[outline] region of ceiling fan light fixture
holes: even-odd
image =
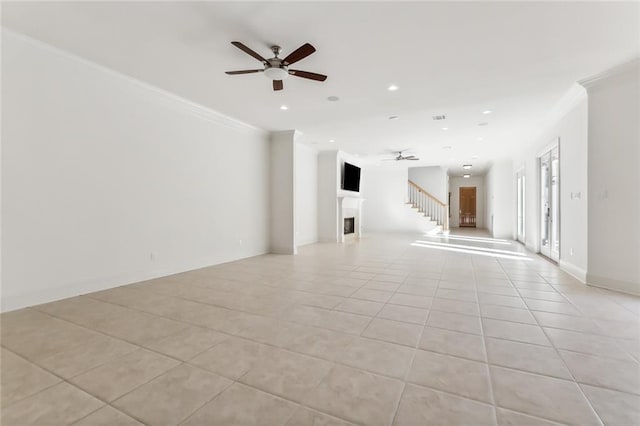
[[[316,73],[307,71],[288,69],[289,66],[300,61],[315,52],[316,50],[311,44],[306,43],[295,50],[283,59],[278,57],[282,49],[278,46],[272,46],[271,49],[275,57],[266,59],[239,41],[232,41],[233,45],[262,63],[265,69],[254,69],[246,70],[226,71],[225,73],[229,75],[236,75],[257,73],[262,72],[268,79],[272,80],[272,86],[274,91],[280,91],[284,89],[283,81],[290,75],[301,78],[323,82],[327,79],[326,75]],[[329,98],[333,101],[338,100],[338,98],[333,99]]]
[[[284,67],[275,67],[271,66],[273,67],[267,67],[264,71],[264,75],[268,78],[272,80],[283,80],[287,78],[288,78],[289,74],[287,68],[283,66]]]

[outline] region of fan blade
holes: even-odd
[[[305,58],[316,51],[316,50],[310,43],[306,43],[294,51],[286,57],[283,61],[286,65],[290,65],[301,60]]]
[[[407,160],[417,161],[420,160],[419,158],[415,157],[413,158],[404,158]]]
[[[411,156],[407,156],[403,157],[406,159],[410,159],[417,158],[413,155],[409,155]]]
[[[328,78],[327,77],[326,75],[319,74],[305,71],[295,70],[289,70],[289,74],[298,77],[315,80],[318,81],[324,81]]]
[[[247,74],[252,73],[262,72],[265,70],[261,69],[256,69],[252,70],[245,70],[233,71],[229,71],[225,72],[226,74],[231,75]]]
[[[230,43],[232,44],[241,50],[258,60],[264,64],[268,63],[265,59],[260,55],[246,46],[242,43],[237,41],[234,41]]]
[[[283,89],[283,81],[281,80],[273,80],[273,89],[274,91],[278,91]]]

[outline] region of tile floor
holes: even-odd
[[[479,231],[449,238],[401,235],[370,235],[359,241],[342,244],[316,244],[301,248],[299,256],[265,255],[2,314],[2,422],[3,426],[35,424],[118,425],[219,425],[239,424],[282,425],[433,425],[437,424],[500,425],[627,425],[640,424],[640,298],[584,286],[547,261],[524,251],[518,243],[488,239]]]

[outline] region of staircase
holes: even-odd
[[[431,221],[435,223],[435,227],[428,233],[441,234],[449,234],[449,209],[447,204],[442,202],[415,183],[410,180],[408,182],[408,204],[419,213]]]

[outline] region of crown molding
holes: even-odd
[[[574,108],[578,104],[587,97],[587,93],[584,87],[583,87],[578,84],[574,83],[571,87],[551,109],[547,119],[550,123],[556,121],[562,118]]]
[[[622,64],[613,67],[595,75],[578,81],[578,85],[579,84],[587,89],[587,90],[598,85],[603,81],[611,77],[630,71],[636,70],[636,72],[640,72],[640,56]]]
[[[267,131],[234,118],[230,117],[203,105],[192,101],[153,85],[97,63],[70,52],[51,45],[3,26],[2,31],[2,37],[11,36],[40,49],[83,65],[96,71],[114,77],[129,87],[122,87],[123,91],[127,89],[132,89],[155,98],[156,102],[174,110],[183,113],[217,124],[225,126],[236,130],[245,131],[267,135]]]
[[[535,137],[531,141],[539,142],[541,138],[545,135],[549,128],[558,122],[583,101],[588,98],[587,90],[578,83],[574,83],[566,93],[558,100],[541,121],[539,125],[539,131],[535,133]]]

